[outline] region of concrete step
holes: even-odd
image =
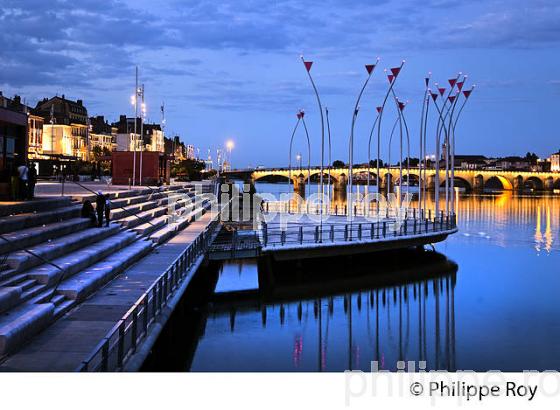
[[[116,221],[123,226],[129,229],[145,223],[152,223],[151,220],[167,214],[168,212],[168,206],[161,206],[159,207],[153,208],[147,211],[137,213],[133,216],[126,217]]]
[[[12,276],[0,282],[0,288],[14,286],[27,279],[27,275],[24,273],[20,273]]]
[[[4,234],[3,237],[11,242],[0,241],[0,254],[17,251],[50,240],[75,232],[88,228],[91,224],[91,220],[84,218],[74,218],[66,220],[20,230]]]
[[[37,295],[46,289],[46,285],[38,283],[37,280],[32,279],[25,275],[18,275],[17,280],[11,281],[10,286],[5,286],[0,288],[0,312],[4,312],[13,307],[21,304]]]
[[[54,315],[55,319],[57,319],[64,315],[66,313],[76,305],[76,301],[72,300],[68,300],[67,298],[63,296],[62,302],[55,306]]]
[[[9,295],[2,295],[2,289],[0,289],[0,312],[4,312],[14,307],[30,300],[46,290],[47,286],[44,284],[40,284],[36,279],[31,279],[26,276],[25,278],[9,287],[4,288],[12,291],[13,294]]]
[[[154,208],[158,206],[157,201],[150,201],[146,202],[143,202],[139,204],[136,204],[122,208],[111,208],[111,220],[115,221],[116,220],[125,219],[123,218],[133,217],[137,214]]]
[[[28,279],[23,281],[19,284],[19,285],[23,291],[26,291],[33,287],[37,284],[37,281],[33,279]]]
[[[122,191],[109,193],[109,198],[112,200],[117,200],[134,197],[142,196],[146,196],[151,194],[155,194],[170,191],[174,191],[183,189],[187,190],[194,191],[194,187],[187,185],[174,185],[172,186],[164,186],[157,188],[152,189],[148,188],[126,190]],[[83,201],[87,199],[94,203],[96,194],[92,194],[90,195],[77,197],[76,199],[79,199]]]
[[[92,293],[96,291],[107,282],[123,271],[128,267],[143,257],[153,249],[152,244],[148,241],[140,240],[114,253],[103,260],[93,265],[70,278],[63,281],[57,288],[57,292],[64,295],[69,299],[77,301],[82,301]]]
[[[181,197],[181,196],[190,194],[191,190],[190,188],[183,188],[175,190],[156,192],[125,198],[115,199],[111,199],[111,204],[114,209],[121,206],[127,206],[144,202],[164,199],[171,196]]]
[[[25,304],[7,312],[0,314],[0,355],[4,355],[19,348],[24,342],[45,328],[53,322],[54,318],[55,305],[51,303],[45,303],[43,304]]]
[[[159,199],[165,197],[166,193],[154,193],[152,194],[144,195],[125,198],[117,199],[111,199],[111,205],[113,209],[117,209],[119,207],[124,207],[150,201],[154,201]]]
[[[60,294],[54,294],[50,299],[50,303],[52,303],[56,306],[58,306],[63,303],[66,299],[66,298],[64,295]]]
[[[63,272],[51,265],[45,264],[34,268],[26,272],[29,278],[35,279],[41,284],[47,285],[49,287],[55,285],[62,277],[67,278],[75,274],[135,241],[138,237],[135,233],[131,232],[123,231],[71,253],[56,259],[53,262],[64,270]]]
[[[149,238],[153,243],[158,245],[163,243],[168,240],[178,232],[184,229],[197,218],[204,214],[207,210],[203,207],[200,206],[195,209],[182,216],[175,222],[167,224],[163,228],[156,231],[149,236]]]
[[[0,217],[25,213],[29,213],[40,212],[45,209],[54,209],[64,207],[71,205],[71,197],[44,197],[42,198],[37,198],[31,201],[27,201],[4,203],[0,203]]]
[[[0,313],[4,312],[11,308],[19,303],[21,296],[22,292],[20,288],[16,287],[4,287],[0,289]]]
[[[52,261],[54,259],[78,249],[82,248],[115,234],[120,230],[118,225],[112,225],[108,227],[83,229],[85,230],[70,234],[26,249],[31,251],[36,255],[48,261]],[[18,251],[10,254],[5,262],[11,267],[11,271],[4,272],[7,274],[12,274],[45,263],[41,259],[24,251]]]
[[[21,214],[10,216],[0,218],[0,234],[16,231],[36,226],[49,224],[72,218],[79,217],[81,212],[81,205],[76,204],[47,211],[34,213]]]
[[[132,230],[141,236],[145,236],[163,227],[167,224],[169,217],[168,215],[163,215],[153,219],[147,223],[142,224],[135,227]]]
[[[145,224],[151,226],[152,222],[152,219],[157,218],[168,214],[171,208],[176,210],[184,207],[192,201],[188,198],[183,197],[185,196],[180,196],[180,199],[170,205],[165,203],[155,208],[150,209],[144,212],[140,212],[117,220],[118,223],[129,229],[137,226]],[[162,200],[163,202],[167,202],[167,198]]]

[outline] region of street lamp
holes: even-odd
[[[301,172],[301,164],[302,156],[299,152],[296,156],[296,160],[298,164],[299,169]]]
[[[230,170],[232,169],[231,158],[231,154],[233,147],[234,149],[234,143],[231,139],[226,142],[226,146],[228,155]]]
[[[353,162],[354,140],[354,131],[356,119],[360,108],[359,105],[362,96],[370,79],[372,74],[380,59],[378,57],[375,64],[368,64],[364,66],[367,72],[367,76],[359,93],[354,107],[352,118],[350,135],[349,142],[349,165],[348,198],[347,205],[348,209],[347,214],[350,218],[350,222],[352,222],[352,211],[353,207],[352,194],[352,187],[353,177],[352,172]]]
[[[142,185],[142,174],[143,160],[144,140],[143,129],[144,121],[146,117],[146,105],[144,101],[144,84],[142,84],[141,91],[141,96],[142,100],[141,107],[141,135],[140,144],[141,142],[140,151],[140,168],[139,173],[140,181],[140,185]]]

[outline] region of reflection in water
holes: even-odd
[[[425,253],[439,260],[426,260],[407,251],[394,257],[378,254],[316,262],[258,264],[253,261],[229,262],[223,266],[222,276],[231,271],[231,277],[246,282],[230,288],[239,292],[233,301],[214,295],[208,310],[205,302],[196,309],[198,320],[193,332],[185,319],[178,320],[172,339],[175,351],[164,344],[167,362],[160,360],[158,369],[208,370],[337,371],[350,368],[369,370],[370,360],[379,360],[380,367],[395,370],[397,360],[426,360],[428,368],[486,371],[492,369],[510,371],[560,369],[560,305],[558,301],[560,254],[560,196],[517,195],[505,192],[501,194],[458,195],[457,205],[459,232],[435,247],[439,253]],[[181,341],[177,336],[182,326],[195,342]],[[262,293],[247,290],[255,287],[257,279]],[[448,266],[441,254],[459,266]]]
[[[543,252],[550,253],[558,242],[560,215],[560,196],[552,194],[519,194],[507,191],[490,194],[474,195],[456,193],[456,209],[458,222],[462,235],[471,235],[488,239],[500,246],[525,246],[527,239],[531,238],[533,246],[537,253]],[[268,192],[278,195],[289,192],[290,187],[286,184],[257,183],[257,192]],[[427,209],[436,209],[433,197],[426,200]],[[343,196],[334,201],[340,209],[344,209],[345,205]],[[357,185],[353,191],[362,194],[366,193],[367,187]],[[412,200],[410,207],[418,206],[417,201]],[[311,192],[318,192],[318,187],[314,186]],[[444,200],[440,199],[440,207],[444,206]]]
[[[272,269],[273,283],[261,284],[261,292],[251,301],[217,302],[207,318],[204,333],[199,342],[190,370],[231,370],[338,371],[346,369],[370,369],[371,361],[377,361],[382,369],[396,370],[398,361],[426,361],[428,368],[453,370],[455,365],[455,325],[453,300],[456,266],[441,255],[431,252],[406,251],[406,262],[398,261],[404,255],[393,253],[377,268],[364,268],[366,259],[358,258],[342,264],[334,261],[316,266],[309,263],[275,263]]]

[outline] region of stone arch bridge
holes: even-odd
[[[552,172],[511,171],[491,170],[469,170],[455,169],[455,186],[463,187],[467,190],[480,190],[486,187],[494,187],[506,190],[520,190],[526,188],[537,190],[549,190],[560,189],[560,172]],[[261,180],[283,179],[292,181],[295,190],[300,190],[305,187],[309,176],[312,181],[318,181],[321,172],[319,167],[310,169],[295,169],[279,168],[231,171],[224,173],[227,176],[253,182]],[[349,177],[349,168],[332,168],[330,172],[333,186],[335,190],[345,190]],[[369,171],[371,185],[375,185],[377,168],[357,167],[352,169],[353,180],[355,184],[365,183]],[[390,185],[399,184],[399,168],[380,168],[380,177],[381,187],[385,189]],[[435,190],[435,169],[427,169],[426,173],[427,185],[429,189]],[[409,178],[411,184],[417,184],[420,178],[419,168],[411,168]],[[440,183],[443,187],[445,170],[440,170]],[[407,183],[407,170],[402,169],[403,182]],[[325,167],[323,172],[325,182],[328,177],[328,171]]]

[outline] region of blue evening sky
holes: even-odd
[[[457,130],[457,153],[496,155],[523,154],[531,150],[544,157],[560,148],[558,121],[560,114],[560,3],[556,0],[489,0],[485,1],[427,0],[423,1],[395,0],[254,0],[242,1],[173,0],[163,2],[151,0],[104,1],[100,0],[2,0],[0,9],[0,89],[7,95],[20,94],[32,105],[45,96],[65,94],[68,98],[83,99],[91,115],[103,115],[114,121],[122,112],[131,115],[130,97],[134,87],[134,65],[139,65],[141,80],[145,84],[149,120],[160,121],[159,105],[165,100],[168,132],[178,132],[184,141],[201,148],[201,155],[223,146],[228,137],[236,141],[232,161],[237,168],[252,165],[285,166],[288,161],[288,144],[297,109],[305,108],[312,141],[312,163],[319,162],[320,125],[317,107],[299,54],[315,62],[312,71],[324,103],[330,109],[334,159],[346,159],[353,104],[366,74],[363,65],[382,58],[364,95],[356,128],[355,162],[367,160],[367,136],[387,83],[382,70],[407,61],[395,89],[400,98],[411,101],[406,110],[412,136],[412,154],[416,153],[424,75],[432,70],[434,80],[442,83],[460,71],[469,74],[468,84],[477,85]],[[393,108],[383,121],[384,136],[387,140],[394,117]],[[303,134],[298,133],[296,150],[304,153]]]

